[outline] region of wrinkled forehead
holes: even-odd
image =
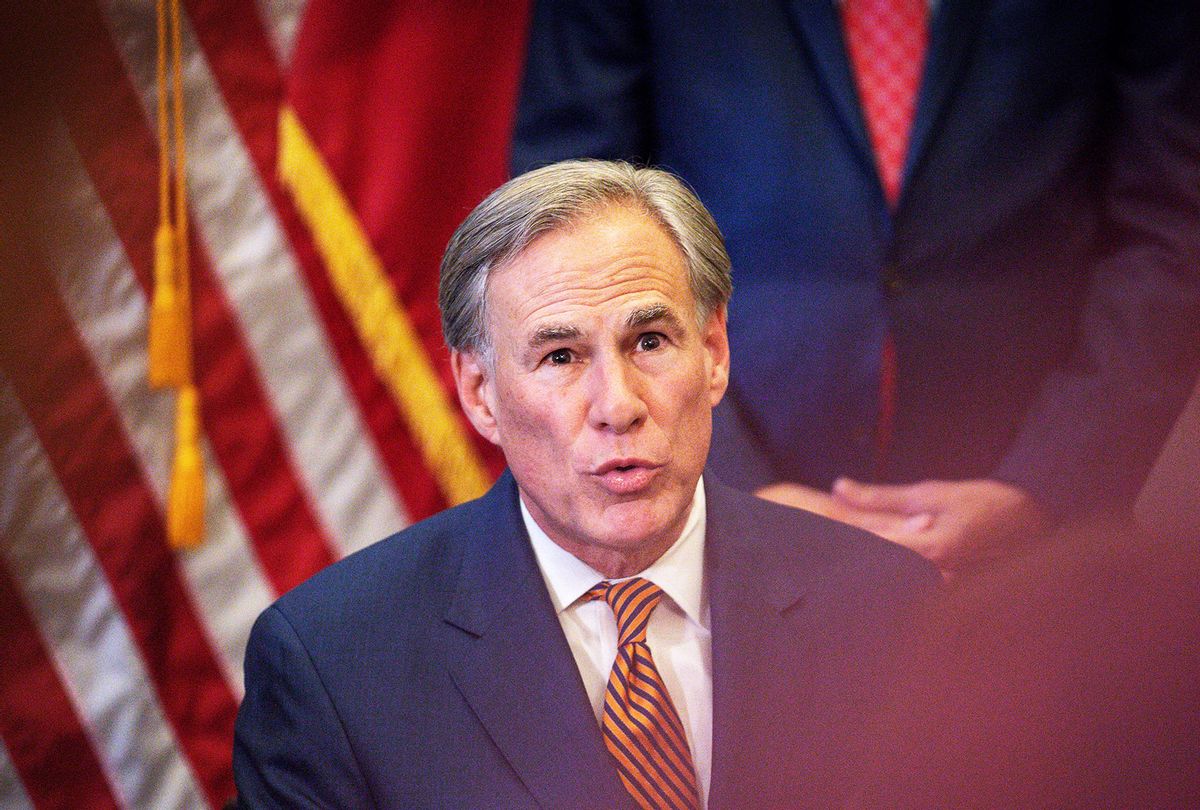
[[[484,297],[489,311],[499,307],[521,319],[562,309],[578,311],[590,307],[625,307],[668,306],[679,314],[695,312],[695,303],[688,276],[686,259],[668,229],[636,206],[608,206],[539,235],[522,250],[489,273]]]

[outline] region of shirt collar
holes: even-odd
[[[654,583],[693,621],[702,626],[707,626],[705,604],[704,555],[706,516],[706,503],[702,478],[697,483],[684,529],[674,544],[655,562],[637,575]],[[531,516],[523,501],[519,499],[522,518],[556,612],[560,614],[572,606],[593,586],[606,577],[552,541]]]

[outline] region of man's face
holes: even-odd
[[[729,375],[724,311],[713,313],[700,328],[682,254],[664,230],[646,215],[623,206],[608,207],[568,228],[541,236],[516,258],[492,273],[487,286],[488,331],[494,348],[494,369],[473,354],[454,355],[453,364],[460,396],[471,420],[484,436],[501,446],[530,514],[553,541],[610,577],[637,573],[659,557],[680,535],[711,439],[711,409],[723,396]]]

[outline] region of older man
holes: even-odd
[[[730,367],[725,322],[731,287],[728,256],[712,217],[671,174],[616,163],[568,162],[519,176],[492,194],[459,227],[442,262],[441,307],[460,399],[475,428],[503,449],[510,468],[485,497],[434,517],[337,564],[285,596],[259,619],[245,660],[247,692],[238,720],[234,762],[242,800],[253,806],[407,807],[711,807],[820,805],[836,798],[864,701],[851,674],[877,655],[907,607],[937,576],[916,554],[845,526],[736,493],[702,476],[711,433],[711,412],[725,391]]]

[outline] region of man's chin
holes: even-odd
[[[605,546],[617,550],[634,550],[662,546],[662,552],[676,540],[686,514],[673,514],[655,499],[635,499],[613,505],[607,508],[602,519],[596,529],[595,539]]]

